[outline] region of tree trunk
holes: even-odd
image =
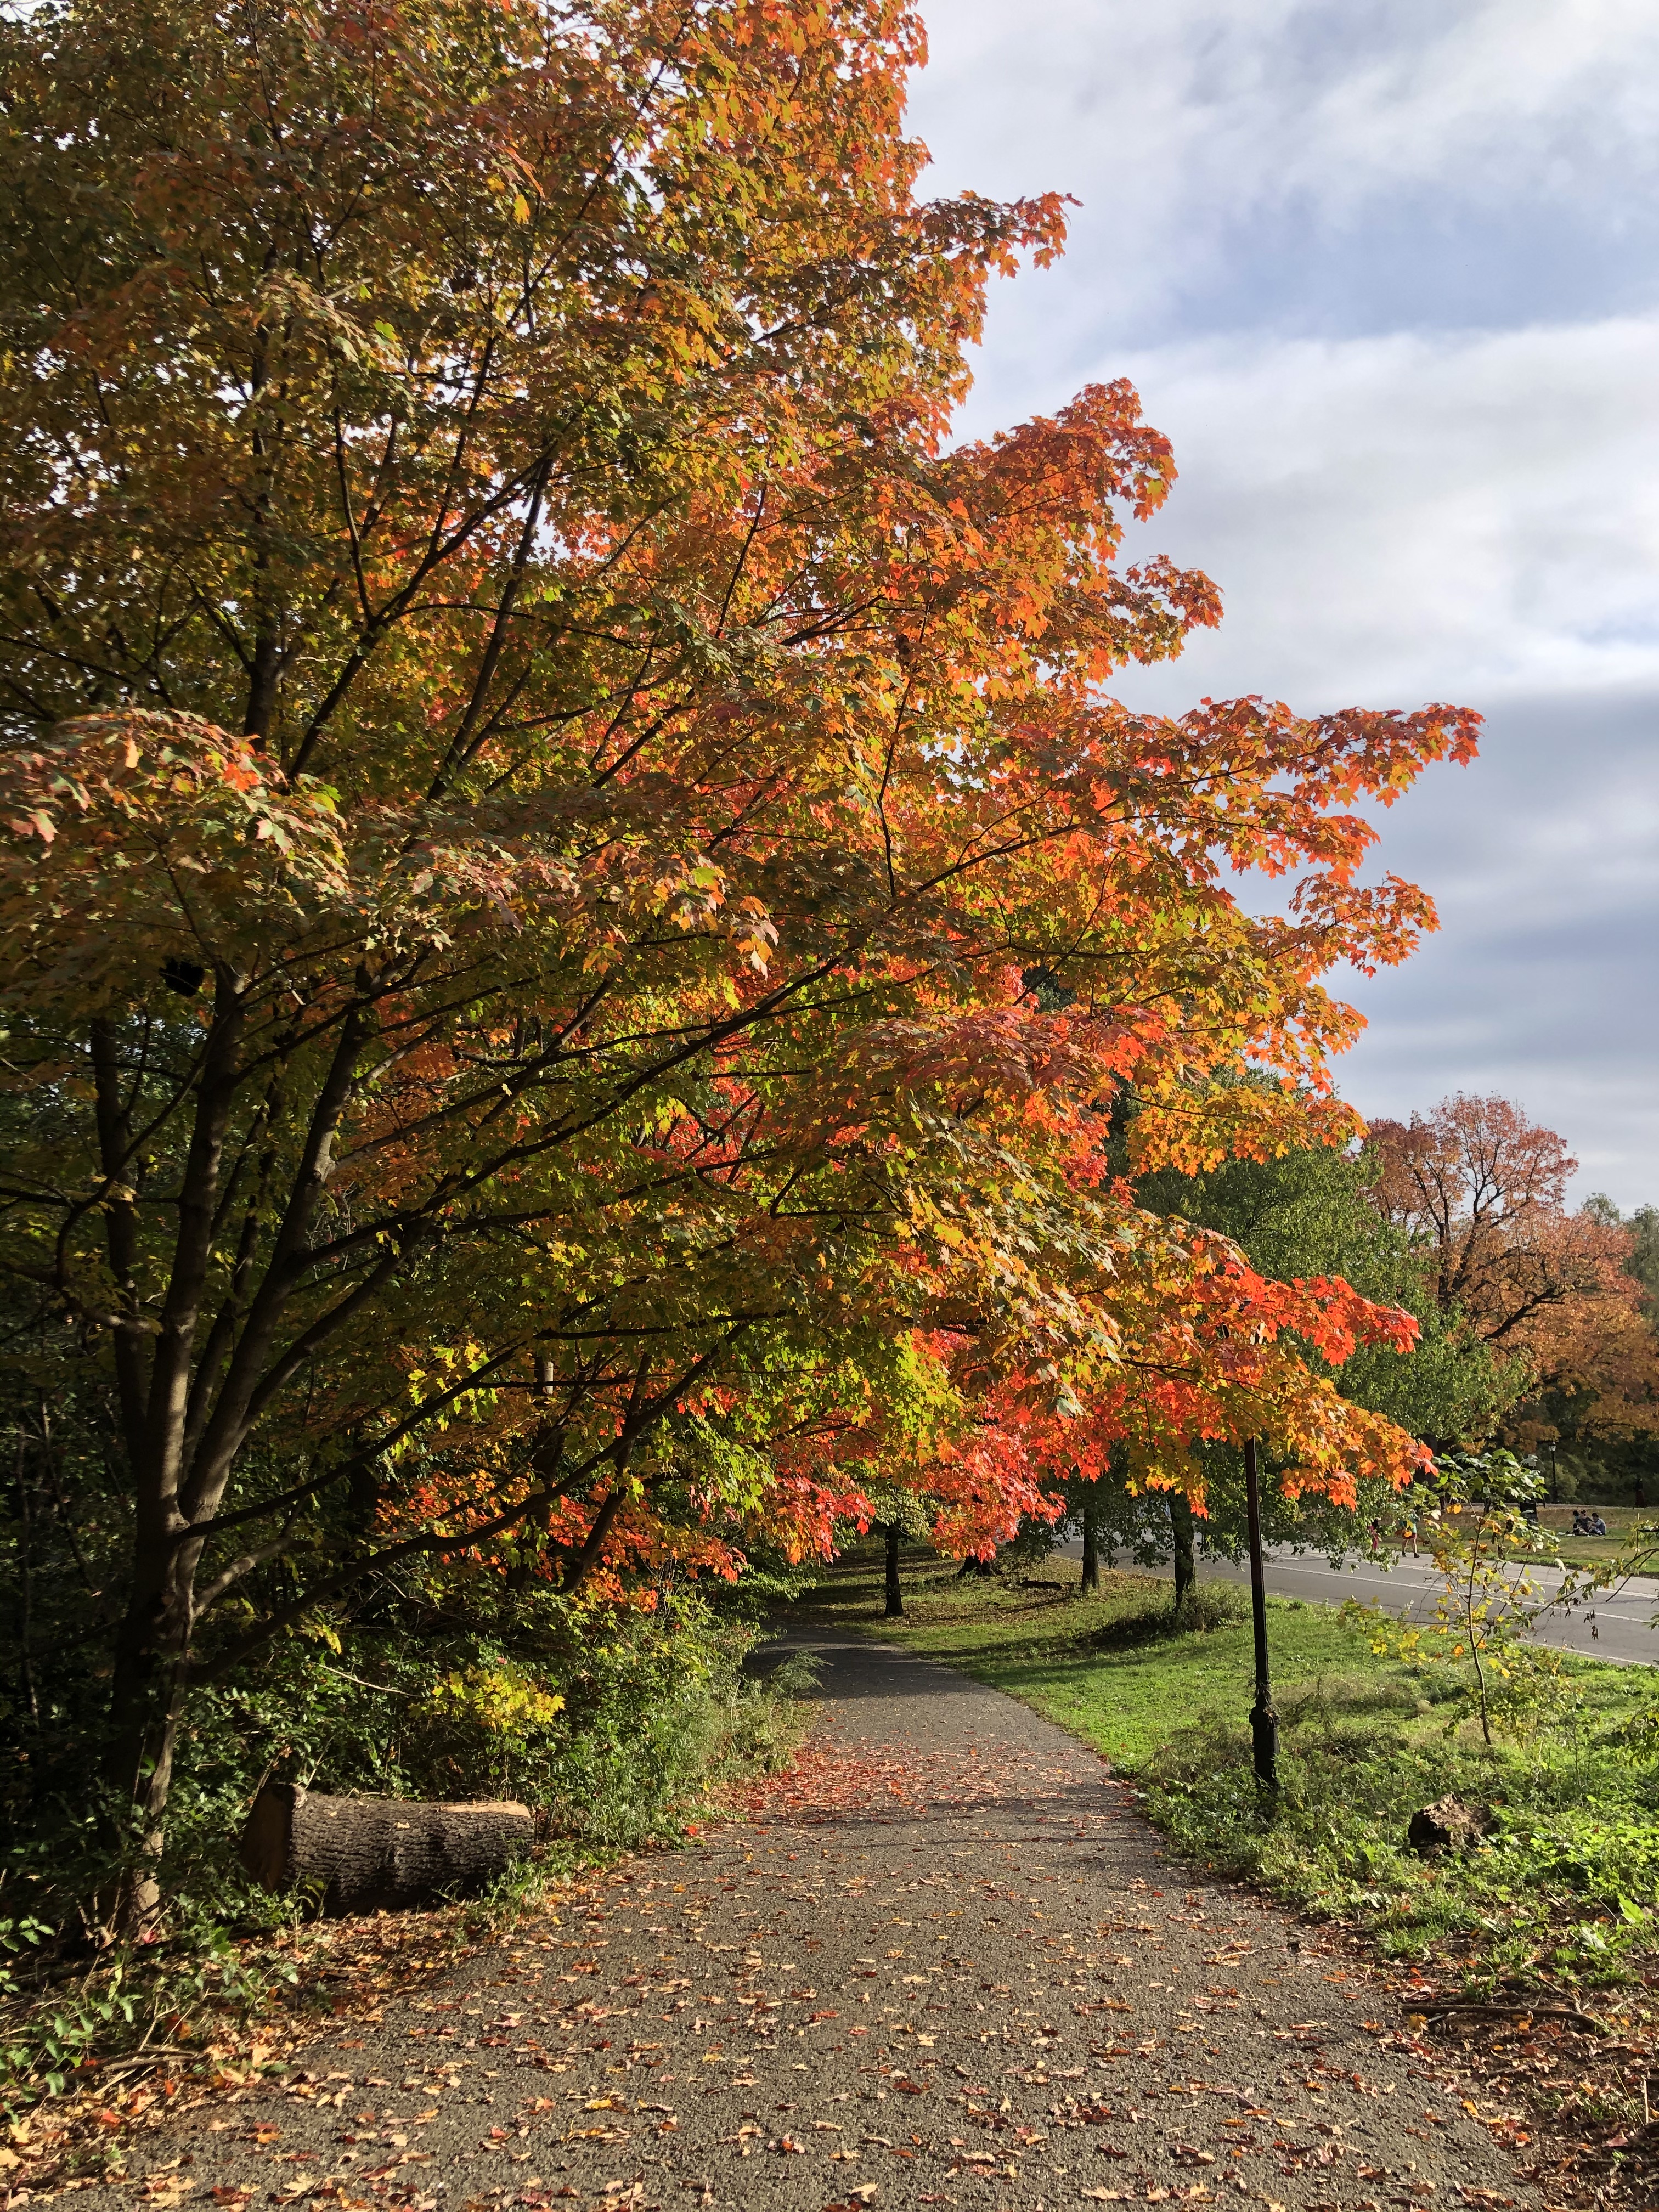
[[[1083,1590],[1098,1594],[1100,1587],[1097,1504],[1091,1488],[1082,1506],[1082,1565],[1080,1587]]]
[[[114,1639],[112,1694],[103,1769],[115,1804],[131,1807],[130,1827],[117,1814],[106,1826],[106,1840],[120,1856],[124,1869],[112,1892],[99,1903],[114,1933],[130,1937],[138,1935],[153,1916],[160,1896],[155,1874],[163,1844],[163,1826],[185,1694],[185,1670],[193,1613],[193,1580],[201,1545],[157,1542],[153,1528],[135,1546],[135,1587]]]
[[[240,1861],[255,1881],[273,1892],[301,1887],[319,1895],[322,1911],[331,1916],[411,1906],[447,1893],[479,1887],[532,1848],[534,1820],[527,1807],[509,1802],[455,1804],[314,1795],[293,1784],[270,1784],[260,1790],[240,1841]]]
[[[901,1531],[896,1522],[885,1525],[885,1589],[884,1617],[889,1619],[903,1618],[902,1594],[900,1576],[900,1550]]]
[[[1194,1535],[1194,1518],[1190,1502],[1183,1493],[1175,1492],[1170,1496],[1170,1510],[1173,1541],[1176,1610],[1179,1611],[1195,1580]]]
[[[242,1070],[238,1060],[247,1023],[240,983],[221,975],[216,983],[177,1210],[178,1230],[164,1301],[153,1328],[130,1320],[117,1328],[117,1368],[135,1508],[131,1578],[125,1612],[116,1633],[103,1771],[115,1799],[131,1803],[131,1826],[119,1818],[107,1823],[107,1838],[126,1862],[112,1897],[100,1900],[120,1934],[136,1935],[154,1912],[163,1827],[199,1612],[259,1556],[234,1565],[204,1594],[196,1586],[206,1538],[194,1532],[214,1523],[263,1388],[269,1388],[278,1327],[293,1292],[292,1259],[302,1248],[330,1174],[332,1142],[347,1101],[368,1021],[360,1012],[346,1018],[306,1128],[303,1146],[264,1279],[220,1352],[228,1356],[222,1380],[216,1357],[205,1375],[196,1356],[213,1260],[225,1146]],[[125,1176],[131,1145],[106,1037],[94,1040],[102,1169],[111,1181]],[[125,1289],[132,1267],[126,1207],[116,1205],[108,1226],[111,1266]]]

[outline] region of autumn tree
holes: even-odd
[[[1528,1386],[1511,1430],[1524,1443],[1557,1433],[1563,1418],[1589,1435],[1644,1433],[1659,1423],[1659,1352],[1636,1264],[1638,1237],[1604,1200],[1571,1209],[1566,1188],[1578,1164],[1559,1134],[1535,1123],[1508,1099],[1456,1094],[1425,1116],[1371,1125],[1381,1166],[1376,1197],[1383,1217],[1410,1237],[1437,1306],[1480,1341],[1522,1364]]]
[[[1526,1382],[1526,1364],[1462,1327],[1424,1277],[1421,1245],[1409,1227],[1387,1217],[1375,1201],[1383,1165],[1377,1139],[1360,1144],[1298,1146],[1268,1158],[1233,1158],[1198,1176],[1157,1175],[1136,1186],[1143,1205],[1233,1237],[1261,1273],[1275,1279],[1337,1277],[1378,1303],[1410,1312],[1419,1326],[1407,1356],[1380,1346],[1362,1351],[1344,1363],[1336,1379],[1342,1395],[1381,1413],[1436,1447],[1488,1437]]]
[[[1624,1267],[1628,1243],[1606,1233],[1609,1224],[1566,1207],[1566,1187],[1577,1165],[1559,1134],[1532,1121],[1510,1100],[1456,1094],[1405,1125],[1385,1118],[1371,1125],[1380,1164],[1376,1201],[1383,1217],[1411,1234],[1428,1260],[1437,1304],[1466,1315],[1485,1341],[1520,1341],[1540,1315],[1573,1297],[1607,1294]]]
[[[5,27],[1,638],[7,1166],[0,1243],[17,1371],[40,1401],[73,1387],[125,1516],[102,1772],[155,1849],[186,1698],[307,1621],[439,1560],[578,1588],[759,1530],[799,1550],[858,1505],[844,1463],[896,1417],[926,1427],[940,1539],[982,1546],[1050,1468],[1112,1437],[1160,1480],[1195,1483],[1203,1437],[1279,1432],[1293,1483],[1407,1469],[1415,1446],[1308,1367],[1411,1326],[1340,1282],[1275,1285],[1226,1241],[1149,1215],[1107,1157],[1112,1101],[1133,1091],[1144,1164],[1194,1168],[1346,1127],[1325,1070],[1358,1023],[1321,978],[1405,957],[1432,909],[1410,884],[1357,881],[1374,833],[1351,806],[1473,746],[1474,717],[1449,708],[1302,717],[1251,699],[1152,719],[1114,704],[1103,684],[1218,617],[1208,580],[1117,550],[1173,480],[1170,451],[1121,383],[981,445],[947,445],[989,274],[1059,246],[1056,204],[919,203],[901,100],[921,31],[892,0],[832,5],[357,0],[155,0],[130,11],[46,6]],[[1279,912],[1249,914],[1230,870],[1297,877]],[[1224,1082],[1249,1060],[1282,1084]]]
[[[1614,1256],[1623,1249],[1623,1270],[1611,1274],[1608,1292],[1564,1299],[1537,1329],[1533,1345],[1532,1386],[1508,1427],[1513,1443],[1535,1452],[1547,1447],[1552,1486],[1564,1498],[1583,1493],[1644,1503],[1659,1471],[1659,1330],[1651,1286],[1653,1208],[1639,1208],[1627,1219],[1611,1200],[1597,1193],[1578,1210],[1586,1220],[1610,1231]]]
[[[1626,1217],[1602,1194],[1595,1194],[1586,1203],[1586,1208],[1605,1210],[1615,1224],[1626,1227],[1632,1238],[1632,1249],[1626,1267],[1640,1284],[1650,1310],[1659,1305],[1659,1207],[1649,1203],[1636,1208]]]

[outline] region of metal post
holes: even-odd
[[[1277,1789],[1276,1759],[1278,1743],[1278,1723],[1271,1693],[1265,1600],[1265,1576],[1261,1525],[1260,1492],[1256,1443],[1253,1439],[1244,1445],[1255,1668],[1255,1689],[1251,1719],[1255,1772],[1258,1782],[1273,1790]]]

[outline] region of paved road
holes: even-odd
[[[1097,2203],[1255,2203],[1291,2212],[1382,2212],[1385,2208],[1537,2207],[1504,2152],[1400,2037],[1389,1996],[1330,1943],[1238,1887],[1170,1864],[1156,1836],[1091,1753],[1022,1705],[913,1655],[829,1636],[794,1636],[825,1660],[821,1726],[794,1781],[695,1847],[631,1860],[436,1987],[312,2047],[287,2085],[239,2090],[143,2137],[129,2185],[78,2195],[85,2212],[123,2203],[447,2209],[743,2207],[743,2212],[901,2212],[933,2204],[1015,2212]]]
[[[1281,1548],[1274,1553],[1267,1567],[1268,1587],[1278,1594],[1336,1604],[1351,1596],[1411,1620],[1431,1620],[1443,1585],[1429,1564],[1404,1558],[1388,1566],[1363,1559],[1351,1559],[1334,1570],[1322,1555],[1304,1553],[1298,1556]],[[1553,1646],[1623,1663],[1659,1662],[1659,1633],[1653,1619],[1659,1607],[1659,1583],[1638,1577],[1614,1594],[1601,1594],[1586,1607],[1550,1611],[1538,1622],[1537,1640]],[[1249,1568],[1212,1559],[1206,1562],[1204,1571],[1247,1583]],[[1542,1592],[1559,1589],[1561,1578],[1553,1570],[1541,1566],[1532,1570],[1534,1581]]]
[[[1443,1585],[1429,1564],[1403,1557],[1389,1566],[1357,1557],[1334,1569],[1322,1555],[1279,1547],[1270,1550],[1267,1564],[1267,1588],[1277,1595],[1338,1605],[1351,1596],[1400,1615],[1424,1620],[1431,1620]],[[1587,1607],[1552,1610],[1538,1623],[1537,1641],[1619,1663],[1659,1664],[1659,1580],[1635,1577],[1614,1594],[1601,1594]],[[1202,1561],[1200,1573],[1248,1583],[1248,1567],[1210,1556]],[[1561,1577],[1549,1568],[1533,1568],[1534,1581],[1542,1591],[1559,1588]],[[1080,1558],[1081,1545],[1074,1540],[1063,1547],[1067,1556]]]

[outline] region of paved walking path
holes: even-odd
[[[145,2140],[132,2183],[80,2196],[86,2207],[119,2203],[477,2208],[732,2207],[757,2212],[953,2206],[1012,2212],[1101,2203],[1279,2206],[1291,2212],[1539,2205],[1501,2148],[1395,2033],[1389,2000],[1338,1953],[1247,1893],[1176,1865],[1095,1756],[1019,1704],[910,1654],[830,1634],[790,1638],[823,1653],[823,1722],[795,1781],[769,1798],[754,1826],[727,1825],[684,1852],[637,1857],[420,1997],[388,2002],[381,2026],[341,2030],[301,2053],[307,2073],[207,2106]]]

